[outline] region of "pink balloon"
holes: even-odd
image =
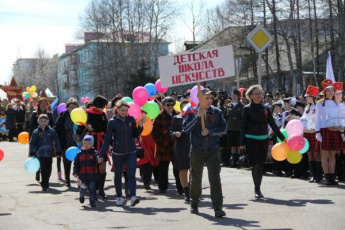
[[[134,89],[132,93],[132,97],[134,101],[137,105],[142,106],[148,101],[149,95],[148,91],[144,88],[145,87],[140,86]]]
[[[141,115],[141,107],[138,105],[132,102],[127,103],[129,104],[130,108],[128,110],[128,114],[133,117],[135,118],[133,119],[138,119]]]
[[[299,135],[303,135],[303,132],[304,128],[303,124],[300,120],[294,119],[290,121],[289,121],[286,127],[286,129],[288,136]]]
[[[191,99],[196,105],[199,103],[198,96],[198,89],[197,85],[193,87],[190,93]],[[204,89],[204,87],[200,85],[200,90]]]
[[[159,80],[161,79],[157,80],[155,84],[156,90],[160,93],[164,93],[169,90],[167,89],[169,88],[162,88],[161,85],[161,80]]]
[[[85,102],[91,101],[90,100],[90,98],[89,97],[85,97]]]
[[[299,151],[303,149],[305,144],[305,140],[303,136],[298,135],[294,135],[290,137],[289,137],[287,141],[287,143],[290,149],[294,151]]]
[[[80,101],[83,103],[85,103],[85,98],[83,96]]]

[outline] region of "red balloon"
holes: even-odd
[[[2,161],[4,157],[4,153],[2,149],[0,149],[0,163]]]

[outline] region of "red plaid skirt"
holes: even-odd
[[[322,137],[321,150],[325,150],[338,151],[342,149],[342,146],[343,142],[341,138],[340,133],[339,131],[332,131],[326,128],[322,128],[320,131]]]
[[[304,135],[303,135],[308,141],[310,146],[308,152],[311,151],[315,151],[319,152],[320,150],[320,144],[316,139],[315,135],[317,134],[315,133],[304,133]]]

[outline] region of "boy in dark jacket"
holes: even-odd
[[[37,157],[40,162],[42,181],[41,180],[42,191],[47,191],[49,187],[49,179],[51,174],[52,168],[52,159],[54,156],[54,144],[56,149],[56,156],[59,157],[61,156],[61,148],[59,139],[55,130],[48,126],[49,120],[47,114],[42,114],[38,116],[38,121],[39,125],[38,128],[34,130],[31,136],[30,141],[30,146],[29,153],[30,157]]]
[[[90,197],[90,207],[96,207],[95,203],[96,195],[96,182],[98,178],[98,168],[97,151],[93,148],[94,142],[94,138],[90,135],[86,135],[83,140],[83,150],[77,154],[74,160],[74,164],[73,173],[74,177],[78,177],[81,182],[80,189],[80,195],[79,199],[80,203],[84,203],[84,199],[85,195],[87,189],[89,189]]]

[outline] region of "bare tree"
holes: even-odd
[[[204,8],[204,4],[201,0],[197,6],[196,5],[194,1],[195,0],[190,0],[189,4],[187,5],[188,13],[183,19],[183,21],[186,26],[190,31],[192,33],[193,45],[195,45],[196,38],[204,28],[203,23]],[[187,18],[190,14],[191,18]]]

